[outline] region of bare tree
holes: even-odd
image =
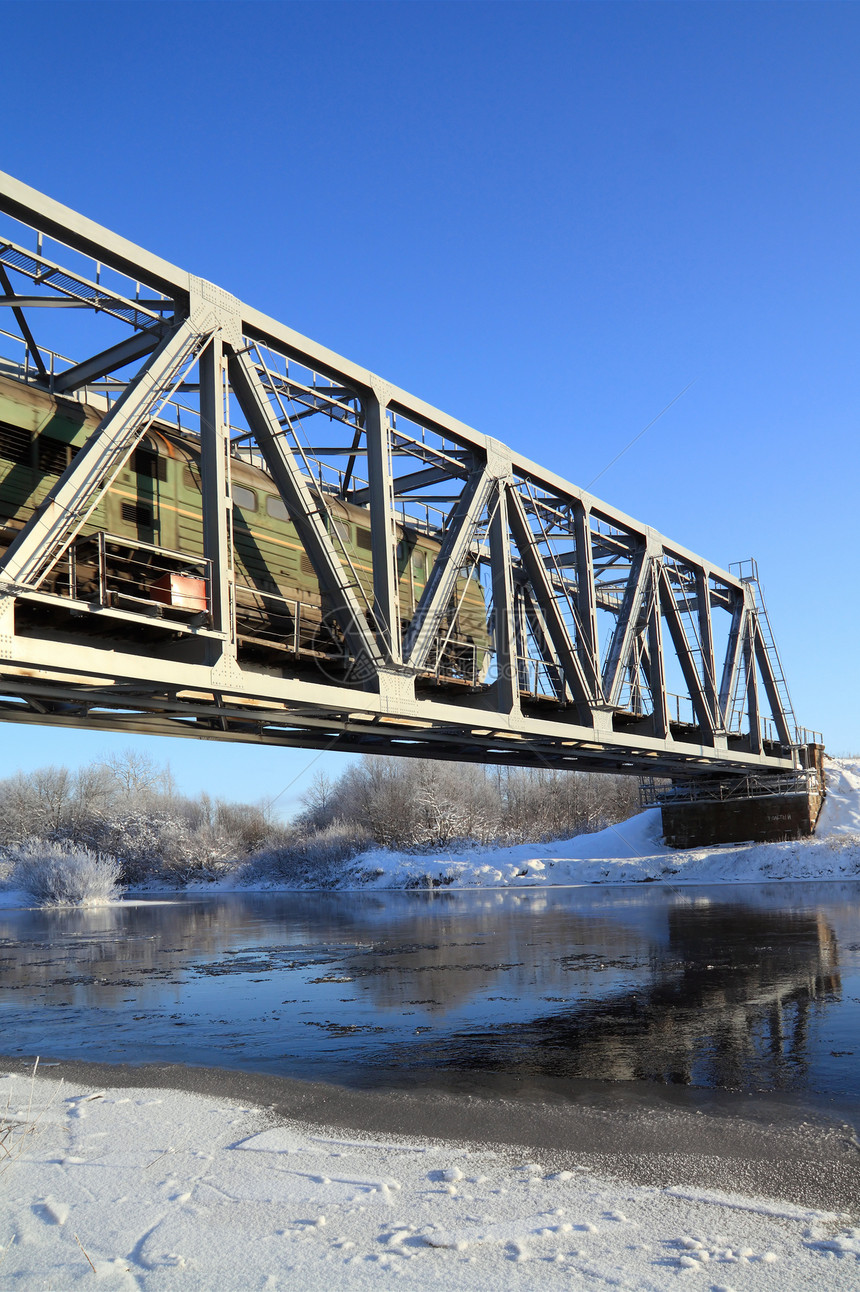
[[[335,784],[324,771],[319,770],[313,776],[308,787],[300,797],[305,810],[301,813],[301,822],[315,830],[323,830],[331,824],[335,817],[338,804]]]
[[[164,793],[168,787],[173,788],[173,778],[169,768],[158,764],[152,756],[143,751],[130,746],[104,760],[103,765],[114,779],[122,792],[128,796],[144,796],[155,793]]]

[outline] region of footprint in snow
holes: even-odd
[[[47,1224],[61,1226],[65,1224],[69,1215],[69,1207],[56,1201],[50,1196],[32,1205],[32,1212]]]

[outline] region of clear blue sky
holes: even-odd
[[[756,555],[800,722],[824,731],[832,751],[860,750],[860,703],[856,681],[858,622],[858,247],[860,6],[823,3],[380,3],[0,3],[4,47],[2,168],[556,469],[584,485],[691,379],[696,385],[599,481],[598,494],[720,564]],[[276,794],[313,756],[202,743],[148,741],[172,760],[183,785],[238,797]],[[85,758],[110,746],[108,737],[12,729],[0,769]]]

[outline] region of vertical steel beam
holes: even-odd
[[[200,324],[190,317],[175,327],[121,395],[9,548],[0,566],[0,581],[36,587],[73,540],[181,378],[183,369],[195,357],[216,325],[210,314]]]
[[[755,754],[761,754],[763,749],[757,676],[755,640],[757,636],[757,627],[754,615],[747,615],[743,640],[743,655],[746,677],[746,698],[749,727],[749,735],[750,751]]]
[[[329,515],[322,495],[314,490],[294,458],[274,410],[260,379],[255,362],[248,349],[231,347],[228,362],[231,383],[248,423],[315,572],[328,607],[340,626],[353,657],[377,670],[383,662],[365,613],[335,551],[328,531]]]
[[[491,516],[489,535],[497,677],[496,684],[497,706],[501,712],[509,713],[519,708],[518,658],[514,612],[514,596],[506,490],[505,482],[499,480],[496,500],[491,502]]]
[[[704,694],[710,711],[714,718],[715,730],[721,730],[724,726],[716,683],[716,671],[711,610],[709,576],[703,568],[696,567],[695,572],[699,633],[701,652]]]
[[[225,641],[232,646],[235,639],[229,484],[229,436],[224,417],[224,383],[223,350],[220,336],[215,335],[203,351],[199,363],[202,498],[204,554],[211,563],[210,585],[212,626],[225,637]]]
[[[365,397],[365,425],[369,490],[374,598],[374,615],[379,649],[387,662],[397,665],[402,661],[397,538],[393,502],[391,447],[387,409],[387,389],[381,383],[372,385],[371,394]]]
[[[591,543],[590,514],[584,505],[577,502],[574,506],[575,556],[578,587],[577,599],[579,622],[577,647],[585,674],[596,697],[601,694],[601,682],[592,549]]]
[[[662,631],[661,605],[659,591],[659,582],[662,565],[656,558],[650,558],[647,562],[650,570],[649,609],[647,630],[648,648],[648,677],[652,700],[653,733],[656,738],[665,740],[671,736],[665,675],[665,666]]]

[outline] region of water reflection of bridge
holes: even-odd
[[[647,1080],[728,1088],[752,1085],[776,1089],[794,1084],[807,1065],[810,1015],[814,1006],[839,996],[841,989],[835,933],[822,916],[753,911],[733,904],[708,909],[706,920],[697,911],[682,907],[669,911],[667,947],[653,953],[648,982],[635,983],[616,993],[596,997],[573,989],[568,1004],[526,1022],[506,1024],[448,1039],[446,1046],[448,1063],[532,1077]],[[573,970],[589,959],[579,950],[564,959]]]
[[[317,1035],[337,1036],[338,1061],[346,1068],[427,1069],[511,1074],[529,1080],[590,1078],[778,1088],[801,1082],[815,1048],[809,1027],[815,1011],[841,992],[837,939],[830,920],[816,910],[785,912],[729,899],[718,903],[667,893],[589,893],[547,892],[377,896],[299,894],[121,906],[96,912],[7,914],[0,923],[0,1004],[9,1008],[6,1036],[47,1005],[58,1053],[81,1052],[91,1028],[126,1045],[155,1045],[182,1061],[220,1063],[225,1044],[245,1046],[240,1066],[271,1065],[275,1054],[298,1054],[313,1065]],[[183,1020],[182,1040],[165,1037],[165,1019],[178,1009]],[[313,1012],[290,1006],[282,997],[310,998]],[[208,1004],[193,992],[204,978],[212,988]]]

